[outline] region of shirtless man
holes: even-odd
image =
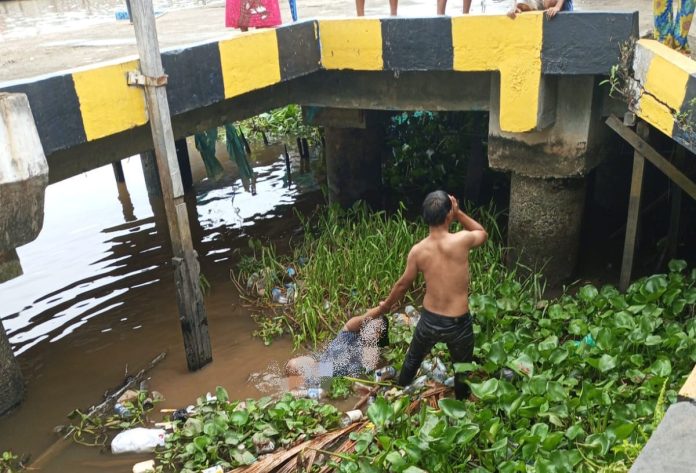
[[[573,11],[573,0],[513,0],[513,4],[508,12],[508,16],[514,20],[518,14],[529,11],[545,11],[549,18],[553,18],[559,11]]]
[[[468,303],[469,281],[469,269],[468,254],[470,249],[480,246],[487,240],[488,234],[480,224],[460,210],[456,199],[442,191],[436,191],[429,194],[423,202],[423,218],[429,226],[429,236],[413,246],[408,255],[404,273],[396,283],[386,299],[363,315],[351,318],[345,326],[345,330],[358,331],[364,322],[383,315],[404,296],[420,271],[425,277],[426,289],[421,318],[416,328],[398,380],[401,387],[410,384],[424,358],[437,342],[446,342],[453,363],[471,362],[474,345],[474,337]],[[469,388],[465,381],[465,375],[459,373],[455,378],[455,394],[457,399],[466,399],[469,394]],[[450,224],[456,220],[465,228],[457,233],[449,233]]]

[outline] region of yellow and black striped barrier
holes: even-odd
[[[636,45],[633,64],[634,74],[632,87],[628,94],[631,99],[630,106],[638,116],[681,144],[696,152],[696,61],[654,40],[639,40]]]
[[[620,45],[637,35],[637,13],[609,13],[578,12],[561,15],[549,22],[540,12],[521,15],[515,21],[503,16],[460,16],[454,17],[314,20],[188,47],[163,53],[163,66],[169,77],[167,91],[171,112],[174,116],[323,70],[388,71],[479,71],[499,72],[501,80],[500,123],[505,132],[526,132],[538,126],[541,75],[607,75],[618,59]],[[27,93],[46,154],[110,136],[146,124],[147,114],[142,88],[127,86],[125,73],[138,69],[137,61],[130,60],[98,65],[55,75],[0,85],[0,91]]]

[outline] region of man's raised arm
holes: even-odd
[[[457,199],[453,196],[449,195],[452,202],[452,209],[455,218],[470,235],[470,247],[476,247],[481,246],[488,238],[487,232],[481,224],[463,212],[459,207]]]

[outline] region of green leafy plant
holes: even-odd
[[[303,120],[300,106],[292,104],[285,107],[273,110],[243,121],[239,123],[244,134],[250,137],[257,137],[261,135],[269,135],[275,138],[298,137],[304,137],[315,143],[320,142],[320,133],[318,128],[306,125]]]
[[[124,402],[123,407],[128,413],[127,417],[116,415],[91,415],[75,408],[67,417],[74,422],[70,425],[64,426],[60,430],[70,433],[70,438],[76,443],[87,446],[95,446],[104,447],[108,441],[110,431],[123,430],[138,426],[145,426],[149,424],[148,414],[162,398],[152,395],[147,390],[140,390],[134,400]]]
[[[332,399],[344,399],[351,395],[353,382],[352,380],[341,377],[333,377],[331,381],[329,396]]]
[[[198,399],[194,412],[184,421],[174,421],[174,432],[167,437],[164,448],[158,450],[156,454],[158,462],[165,470],[186,473],[198,472],[210,466],[219,465],[225,469],[253,463],[259,455],[290,445],[298,441],[312,438],[338,426],[341,413],[333,406],[308,399],[296,399],[287,394],[277,401],[266,398],[242,401],[230,401],[225,388],[217,387],[215,400]]]
[[[25,470],[24,460],[22,459],[11,451],[3,451],[0,457],[0,473],[13,473]]]

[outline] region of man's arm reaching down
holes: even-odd
[[[469,247],[471,248],[481,246],[488,239],[488,234],[482,225],[466,214],[460,209],[456,198],[450,195],[450,198],[452,202],[452,209],[456,219],[466,231],[463,235]]]
[[[416,262],[416,247],[413,247],[409,253],[407,260],[405,271],[393,287],[388,297],[377,306],[367,311],[364,315],[353,317],[345,324],[344,330],[351,331],[358,331],[364,321],[376,318],[384,314],[404,296],[416,278],[418,273],[418,268]]]

